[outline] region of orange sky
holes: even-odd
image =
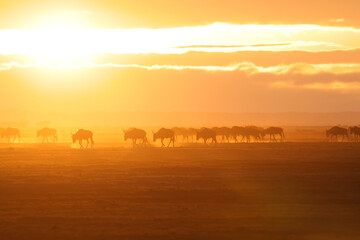
[[[181,26],[202,25],[217,22],[226,22],[242,24],[254,23],[271,24],[329,24],[329,19],[345,19],[340,25],[353,26],[360,26],[360,20],[358,16],[358,10],[360,6],[360,2],[356,0],[309,0],[295,1],[275,0],[271,1],[255,0],[250,1],[236,0],[226,0],[218,1],[214,0],[202,1],[185,0],[179,1],[155,0],[151,1],[143,0],[126,1],[116,0],[109,1],[83,0],[55,0],[51,1],[39,0],[28,1],[24,0],[1,1],[0,20],[1,28],[21,28],[25,26],[29,26],[45,17],[51,18],[65,11],[71,12],[85,10],[94,13],[90,15],[86,14],[86,20],[90,20],[90,25],[101,28],[147,27],[154,28]],[[336,25],[340,23],[331,23]]]
[[[0,111],[11,109],[25,110],[70,112],[89,111],[153,111],[174,112],[178,111],[201,112],[293,112],[360,111],[360,17],[358,17],[359,1],[228,1],[30,1],[15,1],[0,2]]]

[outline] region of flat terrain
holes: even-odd
[[[325,240],[360,239],[360,144],[348,143],[290,143],[274,144],[264,143],[260,144],[235,144],[206,147],[196,145],[171,149],[153,148],[138,149],[124,148],[97,148],[90,150],[71,149],[67,146],[15,145],[2,145],[0,149],[0,240],[25,239],[47,240],[84,239],[88,240],[97,239],[237,239],[316,239]]]

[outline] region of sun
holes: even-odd
[[[27,49],[28,54],[33,56],[42,61],[71,61],[84,59],[92,53],[88,50],[92,47],[88,45],[89,41],[89,28],[83,23],[74,18],[64,17],[51,17],[53,18],[48,18],[43,21],[36,30],[32,30],[32,36],[27,41],[29,45]]]

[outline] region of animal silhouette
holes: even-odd
[[[45,139],[47,143],[49,143],[48,137],[53,137],[53,142],[56,143],[58,138],[57,135],[57,130],[55,129],[48,128],[44,128],[42,129],[37,131],[37,138],[42,137],[42,143],[44,143]]]
[[[196,139],[197,141],[201,139],[205,140],[204,141],[204,144],[207,144],[207,140],[210,139],[212,139],[212,143],[217,143],[216,136],[216,132],[214,130],[207,128],[201,128],[197,133]]]
[[[270,140],[268,141],[273,142],[277,142],[276,136],[278,135],[280,137],[280,141],[284,141],[283,140],[285,137],[283,129],[279,127],[268,127],[270,128],[266,128],[262,133],[264,138],[267,135],[269,135]]]
[[[240,142],[243,142],[245,138],[246,139],[249,139],[248,133],[245,128],[246,127],[234,126],[233,126],[230,131],[232,137],[235,141],[237,144],[238,140],[238,137],[242,137],[241,138]]]
[[[5,138],[8,143],[10,143],[11,141],[11,137],[14,137],[12,142],[13,142],[14,144],[17,138],[20,143],[21,137],[20,130],[16,128],[12,128],[8,127],[8,128],[2,130],[1,133],[1,138]]]
[[[221,142],[224,142],[225,141],[229,143],[230,141],[231,135],[232,137],[231,129],[227,127],[223,127],[219,128],[218,127],[215,127],[211,129],[217,133],[215,134],[221,138]]]
[[[245,134],[248,144],[251,140],[251,136],[253,138],[255,142],[258,142],[262,140],[262,136],[263,130],[260,129],[260,128],[253,126],[246,126],[245,129]]]
[[[76,141],[79,141],[79,144],[81,148],[84,148],[82,144],[82,141],[85,140],[87,141],[87,143],[86,147],[87,149],[90,142],[90,147],[92,148],[94,143],[93,138],[93,133],[91,131],[82,129],[79,129],[76,133],[72,135],[72,136],[73,143],[76,143]]]
[[[147,135],[145,130],[141,129],[133,128],[131,128],[127,130],[122,132],[124,132],[124,141],[126,141],[129,139],[131,139],[133,143],[133,146],[137,146],[137,140],[142,140],[142,141],[141,145],[145,146],[148,141],[146,135]]]
[[[164,147],[166,145],[163,143],[164,139],[169,139],[169,141],[168,148],[172,142],[174,148],[175,135],[174,131],[171,129],[162,128],[155,132],[157,133],[153,132],[153,140],[155,143],[157,139],[160,139],[161,141],[162,147]]]
[[[326,136],[331,139],[329,140],[332,141],[335,136],[335,140],[338,141],[338,137],[339,135],[342,136],[342,141],[344,141],[345,137],[348,139],[349,139],[348,132],[346,128],[341,128],[343,127],[334,126],[336,127],[333,127],[328,130],[326,130]]]
[[[353,135],[354,137],[355,142],[358,142],[359,141],[360,131],[360,127],[355,126],[353,127],[349,127],[349,130],[348,128],[350,135]]]
[[[191,140],[191,142],[194,142],[194,140],[196,137],[197,133],[197,129],[193,128],[189,128],[187,129],[189,137]]]
[[[177,140],[179,139],[177,138],[182,137],[183,141],[184,140],[183,136],[183,132],[181,128],[179,127],[172,127],[174,128],[170,129],[174,131],[175,140],[179,141]]]
[[[2,133],[5,129],[0,127],[0,138]]]

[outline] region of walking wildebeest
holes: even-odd
[[[126,141],[129,139],[131,139],[133,143],[133,146],[136,146],[137,144],[137,140],[142,140],[142,145],[145,146],[148,141],[146,135],[147,135],[145,130],[136,128],[130,128],[130,129],[126,131],[124,129],[124,141]]]
[[[175,140],[177,140],[178,142],[179,138],[177,137],[181,137],[182,142],[189,142],[189,137],[191,137],[191,135],[187,128],[181,127],[173,127],[175,128],[170,129],[174,131]]]
[[[49,143],[48,137],[53,137],[53,142],[56,143],[57,141],[57,131],[56,129],[48,128],[44,128],[42,129],[37,131],[37,138],[42,137],[42,142],[43,144],[46,138],[47,143]]]
[[[360,131],[360,127],[355,126],[353,127],[349,127],[349,131],[350,135],[354,135],[354,139],[356,143],[357,142],[359,141]]]
[[[216,132],[214,130],[207,128],[204,128],[200,129],[197,133],[196,140],[202,139],[204,140],[204,144],[206,144],[208,139],[212,139],[212,143],[217,143],[216,136]]]
[[[178,141],[178,137],[180,137],[181,135],[182,139],[185,139],[183,137],[183,133],[180,127],[173,127],[172,129],[174,132],[175,139]]]
[[[6,138],[6,140],[9,144],[10,142],[11,137],[14,137],[13,141],[12,141],[14,144],[17,138],[20,143],[21,137],[20,130],[16,128],[12,128],[8,127],[8,128],[2,130],[1,133],[1,138]]]
[[[253,126],[246,126],[245,129],[247,140],[248,144],[251,140],[251,137],[253,137],[255,142],[259,142],[262,138],[262,132],[263,132],[260,128]]]
[[[282,128],[278,127],[268,127],[270,128],[266,128],[262,133],[262,136],[265,137],[267,135],[269,135],[270,139],[270,142],[277,142],[276,135],[279,135],[280,139],[280,141],[283,141],[283,138],[285,138],[284,132]]]
[[[228,143],[230,142],[230,138],[232,134],[231,133],[231,129],[227,127],[223,127],[219,128],[218,127],[215,127],[211,129],[216,132],[216,135],[221,137],[221,142],[227,141]]]
[[[5,129],[0,127],[0,138],[2,133]]]
[[[333,127],[328,130],[326,130],[326,135],[329,139],[330,136],[330,140],[331,142],[334,136],[335,136],[336,142],[338,139],[338,135],[342,136],[342,141],[344,141],[345,137],[348,139],[349,139],[348,132],[346,128],[341,128],[343,127],[334,126],[336,127]]]
[[[237,144],[238,140],[239,135],[240,136],[242,137],[240,141],[241,143],[245,138],[247,139],[249,138],[248,133],[244,127],[237,126],[233,126],[231,129],[231,135],[234,139]]]
[[[194,128],[189,128],[187,129],[188,131],[189,137],[191,138],[191,142],[194,142],[194,136],[195,138],[197,134],[197,130]]]
[[[91,147],[92,148],[94,143],[93,138],[93,133],[91,131],[82,129],[79,129],[76,133],[72,135],[73,144],[74,143],[77,141],[79,141],[79,144],[81,148],[84,148],[82,144],[82,140],[86,140],[87,142],[86,148],[88,148],[89,142],[90,139]]]
[[[171,129],[162,128],[156,132],[157,133],[153,132],[153,140],[155,143],[157,139],[161,139],[162,148],[163,147],[166,145],[163,143],[164,139],[169,139],[169,141],[168,148],[172,142],[174,148],[175,135],[174,131]]]

